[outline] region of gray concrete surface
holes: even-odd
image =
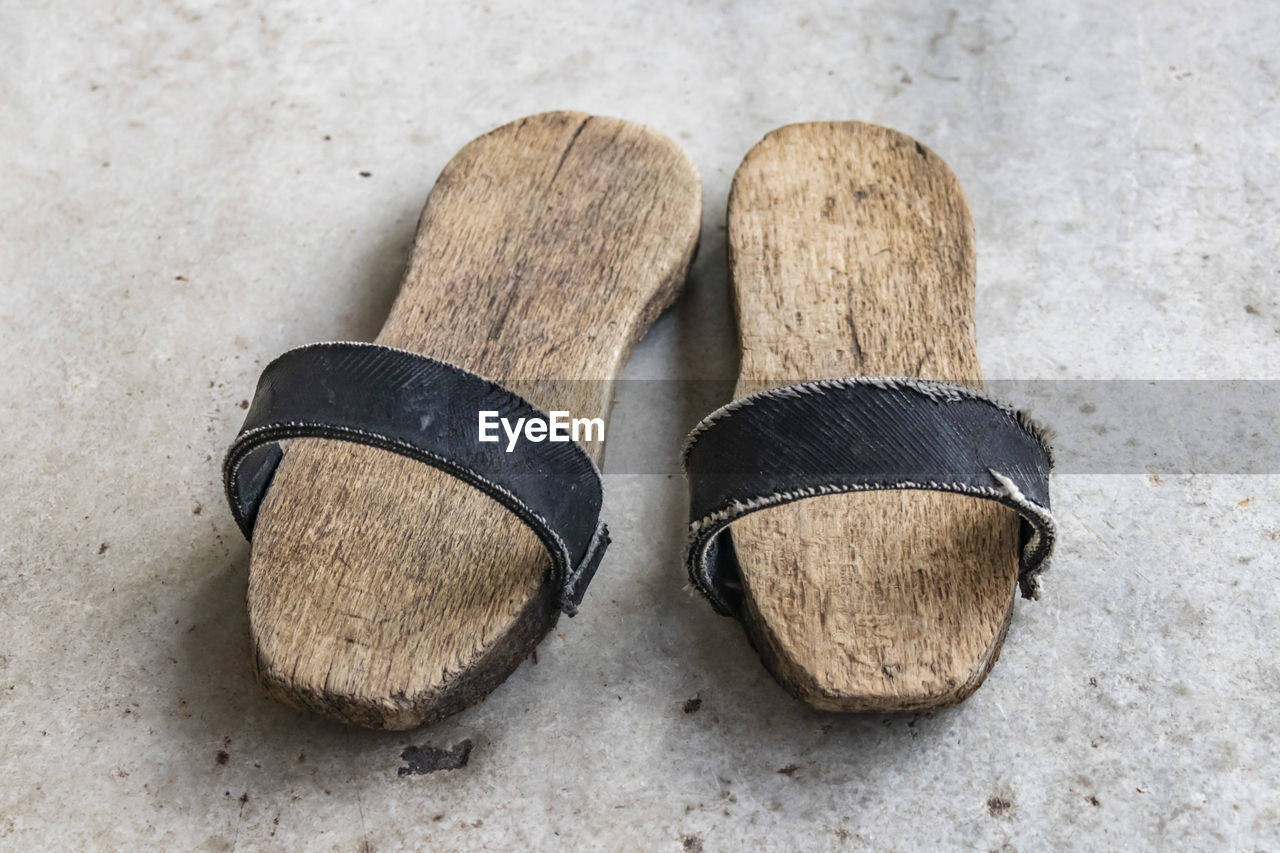
[[[726,309],[722,222],[729,178],[743,152],[773,126],[813,118],[862,118],[919,136],[949,161],[968,191],[979,231],[981,356],[994,379],[1280,379],[1279,24],[1270,3],[1118,2],[597,3],[77,2],[0,4],[0,365],[0,848],[408,850],[413,849],[1164,849],[1280,849],[1278,474],[1060,474],[1053,483],[1063,542],[1040,603],[1020,603],[1003,656],[986,685],[961,708],[924,716],[848,718],[812,712],[792,701],[764,672],[737,627],[681,591],[682,482],[661,470],[609,475],[607,511],[617,542],[582,611],[484,703],[432,728],[403,734],[348,730],[280,708],[258,694],[250,673],[243,599],[248,553],[220,498],[218,463],[264,359],[307,340],[371,337],[390,303],[425,193],[452,152],[487,128],[544,108],[573,108],[649,122],[686,146],[706,181],[705,240],[687,295],[641,346],[629,377],[726,378],[735,368]],[[610,455],[668,455],[699,407],[678,383],[659,384],[657,407],[621,394]],[[406,746],[449,746],[469,737],[475,748],[465,769],[398,776]]]

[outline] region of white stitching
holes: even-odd
[[[510,490],[490,480],[468,466],[377,433],[373,433],[354,427],[337,427],[318,423],[289,421],[256,427],[241,433],[232,445],[236,463],[225,474],[237,520],[248,521],[241,513],[235,487],[239,485],[239,471],[251,451],[265,445],[279,442],[268,439],[261,442],[249,441],[253,437],[281,429],[296,429],[303,430],[313,428],[346,433],[370,438],[411,451],[412,457],[425,456],[439,463],[444,472],[455,476],[450,468],[465,471],[484,487],[507,498],[522,509],[528,517],[536,521],[553,539],[560,554],[552,557],[562,595],[567,579],[574,570],[571,554],[562,538],[543,516],[532,509]],[[321,436],[333,440],[344,440],[330,436]],[[239,452],[240,447],[248,447],[247,451]]]
[[[281,359],[295,352],[312,349],[348,346],[387,350],[427,361],[464,374],[499,388],[519,402],[545,417],[548,413],[505,385],[480,374],[452,363],[409,350],[371,342],[353,341],[323,341],[303,345],[284,351],[266,364],[260,375],[266,373],[269,368]],[[579,442],[572,442],[579,451],[583,454],[598,478],[603,479],[602,473],[592,457]]]
[[[300,430],[317,429],[374,439],[379,443],[370,446],[390,445],[408,450],[411,457],[426,457],[440,464],[435,466],[456,477],[453,469],[466,472],[475,482],[476,487],[490,492],[491,497],[504,496],[527,516],[525,523],[535,522],[550,535],[558,552],[551,555],[562,602],[568,603],[568,593],[599,545],[604,524],[600,519],[583,560],[576,567],[572,561],[572,555],[563,539],[547,520],[509,490],[483,476],[475,469],[429,451],[425,451],[384,435],[353,427],[294,421],[278,421],[241,432],[233,443],[233,450],[247,445],[248,450],[236,454],[235,463],[229,469],[224,460],[224,479],[227,483],[234,515],[241,527],[247,520],[240,510],[238,498],[231,486],[238,487],[241,467],[251,451],[266,444],[278,444],[289,437],[273,441],[253,442],[253,438],[264,432],[293,429]],[[530,410],[545,415],[545,411],[503,384],[463,367],[420,353],[372,342],[352,341],[320,341],[306,344],[286,350],[267,363],[259,375],[264,375],[281,360],[293,354],[311,350],[347,347],[390,351],[442,367],[496,387]],[[575,441],[575,448],[588,463],[598,482],[602,485],[603,475],[595,460]],[[340,437],[328,436],[334,440],[344,440]],[[520,517],[509,505],[507,509]]]
[[[1045,527],[1050,549],[1056,538],[1056,524],[1047,509],[1028,500],[1012,481],[992,469],[987,469],[1006,490],[971,486],[961,483],[946,484],[902,481],[891,484],[867,484],[825,485],[778,492],[745,501],[735,500],[723,509],[714,511],[690,524],[687,561],[691,581],[720,612],[729,613],[729,607],[713,587],[706,553],[719,533],[743,516],[757,510],[814,496],[872,491],[913,489],[920,490],[942,490],[993,499],[1020,512],[1024,509]],[[1036,553],[1040,547],[1040,530],[1033,525],[1033,537],[1023,549],[1023,555]],[[1038,570],[1029,577],[1034,597],[1038,598]],[[1040,562],[1041,567],[1047,562],[1049,553]],[[711,530],[703,534],[703,529],[714,524]],[[702,546],[694,551],[701,538]]]
[[[1044,448],[1052,467],[1053,461],[1050,431],[1038,423],[1026,412],[1012,407],[970,387],[949,382],[911,377],[866,377],[855,377],[819,379],[760,391],[731,401],[707,415],[688,434],[682,452],[682,461],[687,459],[694,445],[708,429],[721,420],[739,410],[768,399],[788,397],[796,398],[802,395],[862,386],[868,386],[889,390],[912,390],[938,402],[955,402],[965,399],[973,399],[988,403],[1011,417]]]

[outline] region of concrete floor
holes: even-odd
[[[0,847],[369,850],[415,849],[1280,849],[1279,672],[1280,471],[1262,466],[1242,474],[1063,467],[1053,486],[1063,540],[1040,603],[1020,602],[1003,656],[985,686],[963,706],[941,713],[889,718],[822,715],[793,702],[765,673],[735,625],[681,591],[682,484],[665,463],[638,469],[616,459],[668,459],[702,406],[681,383],[628,383],[613,422],[606,512],[617,541],[585,604],[488,701],[432,728],[403,734],[348,730],[277,706],[260,695],[250,674],[244,605],[247,550],[221,500],[218,465],[265,359],[308,340],[372,337],[392,299],[420,206],[438,170],[464,142],[495,125],[544,108],[572,108],[649,122],[686,146],[705,179],[705,240],[686,296],[642,345],[628,376],[727,379],[735,370],[725,292],[723,213],[730,175],[746,149],[773,126],[813,118],[861,118],[920,137],[949,161],[968,191],[980,238],[979,333],[986,372],[995,379],[1280,379],[1279,22],[1270,3],[1112,2],[932,4],[924,0],[715,4],[425,4],[77,2],[39,9],[27,3],[0,7],[0,475]],[[446,747],[472,740],[466,768],[400,777],[406,746]]]

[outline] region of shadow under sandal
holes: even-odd
[[[557,410],[578,418],[608,418],[616,378],[637,341],[682,287],[700,223],[700,185],[689,160],[671,140],[639,124],[559,111],[515,121],[471,142],[445,167],[427,201],[400,294],[375,344],[316,344],[287,352],[265,368],[244,426],[225,463],[226,485],[234,516],[252,545],[247,603],[258,678],[270,696],[348,723],[399,730],[430,722],[476,703],[507,677],[554,625],[561,611],[573,615],[609,541],[600,514],[602,437],[586,443],[519,440],[478,441],[480,411],[493,411],[513,424]]]
[[[905,135],[873,125],[849,122],[800,124],[773,131],[751,150],[735,175],[729,201],[729,257],[742,358],[736,400],[705,418],[690,435],[684,459],[691,490],[690,579],[719,613],[738,617],[769,670],[791,693],[819,709],[849,711],[925,709],[960,702],[979,686],[998,656],[1010,619],[1016,589],[1033,598],[1055,538],[1047,485],[1052,460],[1042,435],[1026,417],[984,396],[974,329],[975,260],[972,222],[957,180],[937,155]]]

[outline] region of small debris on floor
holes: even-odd
[[[445,770],[455,770],[466,766],[473,748],[473,742],[467,738],[447,750],[427,745],[419,747],[411,745],[401,752],[401,757],[408,765],[398,768],[398,776],[419,775]]]
[[[998,796],[991,796],[986,803],[986,808],[989,814],[993,817],[1002,817],[1013,809],[1014,805],[1012,801],[1006,798]]]

